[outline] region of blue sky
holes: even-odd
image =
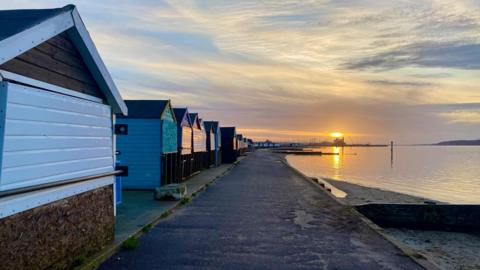
[[[172,99],[174,106],[188,106],[191,111],[197,111],[206,119],[219,120],[225,125],[238,125],[246,135],[256,139],[305,140],[327,136],[331,131],[344,131],[352,142],[383,142],[393,140],[402,143],[423,143],[455,138],[480,138],[480,1],[355,1],[351,0],[329,1],[85,1],[74,2],[124,97],[130,99]],[[21,0],[2,3],[4,9],[61,7],[69,1]]]

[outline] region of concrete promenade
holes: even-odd
[[[339,204],[318,188],[290,169],[275,156],[266,151],[257,151],[246,158],[228,174],[210,186],[190,203],[162,221],[139,239],[141,245],[134,251],[119,251],[103,264],[99,269],[406,269],[410,270],[423,269],[373,230],[347,208]]]

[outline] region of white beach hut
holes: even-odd
[[[115,119],[114,113],[127,114],[127,109],[84,24],[75,6],[70,5],[57,9],[0,11],[0,217],[0,260],[4,269],[53,269],[70,267],[76,258],[92,253],[113,240],[115,207],[114,203],[115,157],[113,127]]]

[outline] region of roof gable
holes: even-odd
[[[218,121],[204,121],[205,129],[208,130],[212,130],[212,132],[216,134],[218,131],[219,124]]]
[[[127,108],[123,100],[97,50],[77,10],[74,5],[68,5],[62,8],[54,9],[32,10],[10,10],[0,11],[0,25],[2,25],[0,32],[0,65],[37,46],[42,43],[63,32],[67,34],[74,44],[98,85],[105,96],[114,113],[120,113],[127,114]]]
[[[126,100],[125,102],[127,106],[129,111],[128,118],[155,118],[160,119],[167,109],[171,109],[170,100]],[[123,116],[119,115],[120,119]]]
[[[180,126],[186,124],[191,127],[192,125],[187,108],[173,108],[173,110],[175,117],[177,120],[177,125]]]
[[[200,120],[198,116],[198,113],[189,113],[189,115],[192,125],[192,127],[194,127],[198,129],[202,129],[202,127],[200,123]]]

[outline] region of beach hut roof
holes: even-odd
[[[128,118],[156,118],[160,119],[167,109],[171,108],[170,100],[126,100],[125,102],[129,110]],[[123,116],[119,115],[119,116],[120,119]]]
[[[198,113],[189,113],[190,118],[192,125],[192,126],[196,126],[199,129],[201,129],[200,118],[199,120]]]
[[[181,126],[185,119],[189,125],[190,126],[192,126],[192,123],[187,108],[173,108],[174,113],[177,120],[178,127],[179,126]]]
[[[213,133],[217,133],[218,125],[219,127],[219,122],[217,121],[204,121],[204,123],[206,130],[212,129]]]
[[[208,133],[212,131],[213,129],[212,125],[208,124],[207,121],[203,121],[201,118],[200,120],[202,123],[206,133]]]
[[[73,5],[68,5],[62,8],[49,9],[7,10],[0,11],[0,65],[5,63],[48,40],[64,32],[69,36],[98,85],[105,96],[114,113],[118,113],[127,114],[127,107],[114,83],[93,42],[75,6]]]

